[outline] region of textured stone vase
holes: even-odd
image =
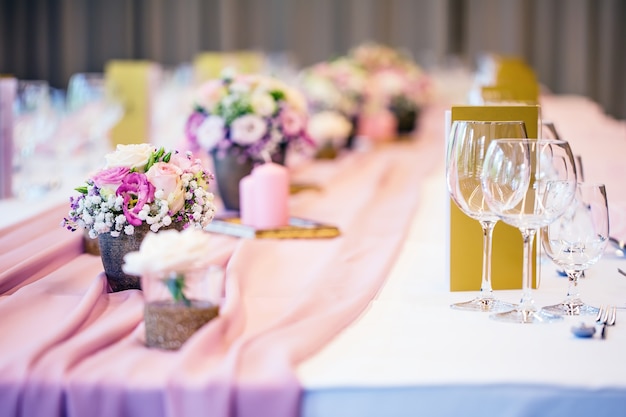
[[[140,226],[136,227],[133,235],[127,235],[123,233],[116,237],[111,236],[110,233],[105,233],[98,236],[98,245],[104,269],[111,291],[116,292],[131,289],[141,289],[140,277],[126,274],[122,269],[124,255],[130,252],[138,251],[142,241],[148,233],[152,233],[147,223]],[[176,223],[159,230],[172,229],[182,230],[183,224]]]
[[[397,109],[393,111],[397,121],[397,133],[401,135],[410,133],[414,131],[416,127],[418,114],[418,109]]]
[[[353,149],[355,146],[356,142],[356,138],[358,130],[359,117],[360,116],[356,115],[350,118],[350,120],[352,127],[351,131],[346,141],[345,147],[348,149]]]
[[[397,132],[399,136],[407,135],[416,129],[420,110],[417,106],[403,98],[397,98],[392,101],[389,109],[395,116],[397,124]]]

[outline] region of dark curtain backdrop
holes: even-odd
[[[586,95],[600,103],[608,113],[626,120],[626,1],[622,0],[0,0],[0,72],[13,74],[22,79],[48,79],[55,87],[64,88],[70,76],[77,72],[100,72],[109,59],[147,59],[169,66],[189,62],[197,52],[239,49],[255,49],[272,52],[290,51],[301,67],[345,52],[361,41],[371,40],[405,48],[426,68],[445,64],[453,57],[471,67],[480,52],[522,55],[536,70],[541,82],[556,93]]]

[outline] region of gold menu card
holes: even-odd
[[[479,222],[469,217],[458,208],[452,199],[449,199],[450,208],[449,231],[449,244],[448,261],[451,291],[475,291],[480,290],[482,266],[482,232]],[[520,230],[499,220],[495,227],[493,235],[492,266],[492,283],[493,289],[518,289],[522,287],[523,248]],[[525,121],[528,138],[537,138],[540,111],[538,105],[516,106],[453,106],[451,112],[451,123],[458,120],[495,121]],[[531,255],[533,262],[533,287],[536,287],[536,248]]]
[[[246,74],[257,73],[262,71],[264,63],[264,56],[261,52],[242,50],[243,51],[221,52],[202,52],[196,55],[194,59],[193,65],[196,78],[196,81],[201,82],[212,79],[220,78],[223,69],[227,67],[231,67],[241,74]]]
[[[122,103],[124,112],[123,116],[119,122],[111,129],[110,136],[113,147],[119,144],[145,143],[150,141],[150,123],[151,111],[150,107],[151,93],[157,68],[154,63],[147,61],[123,60],[111,60],[105,67],[105,75],[107,92]]]

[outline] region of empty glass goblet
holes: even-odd
[[[481,186],[481,176],[486,149],[491,140],[504,137],[514,137],[523,138],[527,137],[524,121],[506,121],[502,122],[490,121],[455,121],[452,126],[447,155],[446,176],[449,193],[457,206],[468,216],[480,222],[483,233],[482,275],[480,293],[476,298],[465,302],[457,303],[450,306],[456,309],[476,311],[502,311],[512,309],[515,305],[494,298],[491,281],[491,258],[493,230],[499,218],[486,204]]]
[[[522,139],[498,139],[491,142],[485,157],[481,180],[484,194],[489,207],[506,223],[518,228],[522,235],[524,248],[523,253],[523,267],[522,296],[519,306],[508,312],[497,313],[491,316],[494,320],[521,323],[538,323],[560,320],[563,316],[536,309],[532,295],[532,260],[530,255],[534,238],[537,230],[552,223],[564,213],[573,200],[577,181],[574,160],[569,144],[564,140]]]
[[[586,269],[597,262],[602,256],[608,243],[609,227],[608,209],[605,186],[603,184],[579,183],[577,187],[574,203],[569,207],[565,214],[548,226],[542,228],[542,245],[547,255],[560,267],[566,272],[569,280],[569,286],[566,297],[563,301],[555,305],[544,307],[545,312],[567,315],[597,314],[598,309],[583,302],[578,292],[578,281]]]

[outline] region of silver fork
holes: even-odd
[[[616,319],[616,306],[606,306],[608,307],[601,306],[599,310],[598,314],[596,318],[596,322],[602,325],[601,336],[602,340],[606,338],[606,327],[615,325]]]

